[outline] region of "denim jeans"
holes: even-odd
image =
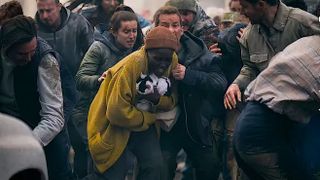
[[[296,180],[313,179],[312,174],[307,171],[311,169],[304,165],[305,159],[304,155],[299,155],[298,150],[302,150],[303,145],[306,141],[303,142],[298,139],[302,136],[297,132],[308,130],[305,129],[306,125],[292,121],[285,116],[274,112],[266,106],[257,102],[249,102],[241,114],[237,122],[234,137],[234,142],[235,152],[238,164],[250,178],[257,180],[262,179],[273,180],[292,179]]]

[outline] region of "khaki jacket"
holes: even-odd
[[[245,89],[251,81],[255,79],[258,74],[267,67],[271,58],[277,53],[281,51],[290,44],[299,39],[303,37],[318,34],[320,34],[320,25],[318,18],[306,12],[299,9],[295,8],[288,7],[282,3],[280,3],[278,9],[274,22],[273,27],[269,28],[269,33],[267,33],[266,28],[261,25],[257,24],[253,25],[249,25],[246,29],[245,33],[240,41],[241,51],[241,57],[243,62],[243,66],[238,76],[233,83],[239,85],[241,90],[245,90]]]
[[[268,67],[263,71],[259,75],[248,87],[245,92],[248,101],[257,101],[266,105],[275,112],[286,115],[288,117],[292,120],[302,123],[308,123],[311,117],[317,113],[319,114],[320,104],[320,80],[319,76],[320,68],[320,36],[318,35],[302,38],[300,39],[290,45],[272,59]]]

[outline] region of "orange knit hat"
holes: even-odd
[[[159,26],[150,30],[146,36],[145,41],[145,49],[163,48],[167,48],[175,50],[177,52],[179,45],[178,39],[175,34],[171,32],[168,28],[160,26]]]

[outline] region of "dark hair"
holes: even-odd
[[[132,8],[126,5],[122,4],[121,4],[118,6],[117,7],[115,10],[115,12],[120,11],[126,11],[130,12],[135,13]]]
[[[60,3],[60,0],[54,0],[55,3],[58,4]],[[36,0],[36,2],[40,1],[44,1],[42,0]]]
[[[4,22],[1,28],[0,33],[0,42],[1,48],[8,49],[14,46],[14,45],[21,44],[31,41],[33,38],[37,36],[36,26],[35,22],[31,17],[27,17],[22,15],[18,15],[18,16],[11,18]]]
[[[121,25],[121,22],[124,21],[136,21],[138,25],[138,21],[137,17],[134,13],[127,11],[117,11],[119,12],[115,12],[111,18],[110,25],[110,30],[114,32],[116,32],[120,29]]]
[[[23,13],[22,7],[20,3],[18,1],[14,0],[7,2],[0,6],[0,25],[1,25],[7,20],[18,15],[22,15]]]
[[[142,30],[139,24],[138,18],[137,17],[133,10],[128,6],[122,5],[120,5],[116,10],[116,11],[111,18],[110,23],[110,30],[114,32],[118,31],[121,25],[121,22],[124,21],[130,21],[135,20],[137,23],[137,35],[135,43],[133,47],[133,51],[138,50],[143,44],[144,40],[143,40],[144,38]]]
[[[271,6],[274,6],[279,4],[280,2],[280,0],[262,0],[264,1]],[[249,3],[254,5],[254,4],[258,3],[259,0],[246,0],[248,3],[249,1]]]
[[[102,0],[94,0],[94,2],[93,0],[94,4],[98,6],[99,7],[101,7]],[[119,4],[123,4],[124,0],[115,0],[119,2]]]
[[[137,26],[137,34],[136,41],[133,47],[133,49],[134,51],[138,49],[143,45],[144,41],[144,37],[141,27],[139,23],[139,18],[137,22],[138,23]],[[131,12],[135,14],[135,13],[131,7],[121,4],[115,9],[115,12],[122,11],[126,11]]]
[[[179,16],[180,22],[181,24],[181,16],[178,9],[176,7],[170,6],[164,6],[160,8],[155,12],[155,13],[153,17],[153,20],[155,24],[155,26],[158,26],[159,24],[159,19],[160,15],[164,14],[168,15],[175,14]]]

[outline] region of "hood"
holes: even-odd
[[[66,25],[69,20],[71,12],[70,10],[65,8],[65,7],[62,6],[61,9],[60,14],[62,23],[60,24],[59,28],[54,31],[51,30],[47,25],[43,24],[41,20],[40,19],[38,12],[37,12],[35,16],[35,20],[39,28],[42,31],[46,33],[52,33],[56,32],[60,30]]]
[[[179,51],[179,57],[183,57],[185,60],[185,65],[187,65],[194,61],[195,60],[200,57],[208,51],[206,46],[204,42],[200,39],[196,37],[191,33],[189,31],[185,31],[180,40],[181,46],[181,50]],[[184,54],[186,55],[181,55],[180,53],[185,53]],[[183,52],[188,52],[186,53]]]
[[[198,31],[202,29],[204,26],[213,25],[211,26],[216,26],[213,21],[206,13],[202,7],[197,3],[196,4],[196,14],[192,22],[193,25],[191,26],[189,31],[192,32]]]
[[[129,54],[132,50],[131,48],[129,49],[122,49],[115,45],[115,39],[111,32],[105,31],[105,32],[98,36],[98,35],[95,36],[95,40],[100,42],[102,43],[111,49],[111,51],[112,51],[116,54],[121,55],[125,54]]]

